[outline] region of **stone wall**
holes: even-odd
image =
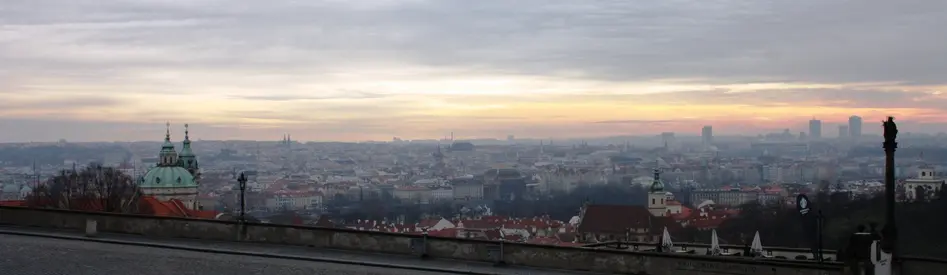
[[[815,259],[810,249],[800,248],[779,247],[765,246],[763,253],[769,256],[786,259]],[[585,246],[594,248],[609,249],[631,251],[650,251],[655,249],[658,245],[654,243],[630,242],[606,242],[598,244]],[[711,248],[710,244],[673,242],[673,250],[694,251],[694,254],[701,255],[707,255]],[[738,245],[719,245],[724,253],[742,252],[745,247]],[[823,257],[827,259],[835,260],[837,256],[837,251],[833,250],[823,250]]]
[[[99,231],[161,237],[205,239],[210,240],[255,242],[341,249],[410,255],[419,255],[426,250],[428,257],[486,262],[495,262],[500,259],[507,264],[541,268],[590,271],[609,273],[661,275],[732,274],[764,274],[827,275],[842,274],[842,265],[778,260],[758,260],[742,258],[727,258],[696,255],[621,251],[512,243],[433,237],[425,238],[419,235],[359,231],[344,229],[265,224],[248,224],[243,229],[236,222],[72,211],[10,207],[0,207],[0,225],[12,225],[81,230],[88,220],[96,220]]]

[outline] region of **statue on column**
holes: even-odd
[[[893,122],[893,117],[888,117],[887,121],[883,121],[883,128],[884,132],[883,133],[886,144],[888,142],[895,142],[898,132],[897,127],[894,121]]]
[[[883,123],[884,136],[885,140],[883,145],[885,152],[885,225],[880,235],[881,240],[876,239],[872,241],[870,251],[870,259],[874,269],[874,274],[883,275],[888,275],[892,273],[892,261],[895,250],[897,234],[895,211],[895,195],[896,191],[895,174],[895,153],[897,146],[897,136],[898,130],[893,117],[889,117]]]

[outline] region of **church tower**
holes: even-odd
[[[197,201],[198,191],[198,184],[194,175],[185,168],[183,164],[187,164],[188,160],[192,160],[191,165],[196,168],[196,162],[190,149],[190,143],[187,138],[180,156],[176,151],[174,145],[170,139],[170,123],[168,123],[164,142],[159,153],[159,162],[157,166],[149,169],[144,175],[140,177],[138,186],[143,195],[153,197],[158,200],[162,201],[179,200],[186,208],[193,209],[199,209],[199,202]]]
[[[191,142],[189,138],[189,125],[185,123],[185,137],[182,143],[182,150],[178,157],[178,166],[187,169],[197,180],[199,177],[199,165],[196,156],[193,152],[191,148]]]
[[[664,185],[660,178],[660,173],[661,173],[659,169],[655,169],[653,183],[649,189],[648,200],[648,207],[649,211],[653,216],[662,217],[667,215],[667,209],[666,202],[667,196],[665,190]]]
[[[175,166],[178,160],[178,156],[173,143],[170,140],[170,123],[168,122],[166,126],[166,136],[163,144],[161,149],[159,153],[159,158],[160,160],[158,166],[165,167]]]

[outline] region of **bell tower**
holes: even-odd
[[[648,201],[648,208],[652,215],[662,217],[667,215],[667,208],[666,204],[667,196],[665,190],[664,185],[660,178],[661,171],[655,168],[653,176],[654,178],[651,187],[649,188]]]
[[[169,121],[166,125],[166,136],[163,144],[161,149],[159,153],[159,158],[160,160],[158,166],[168,167],[176,165],[178,160],[178,156],[173,144],[170,140],[170,125]]]

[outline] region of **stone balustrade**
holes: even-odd
[[[763,254],[769,257],[781,259],[798,260],[816,260],[811,249],[783,247],[763,247]],[[631,251],[652,251],[656,249],[658,244],[654,243],[634,242],[606,242],[583,246],[586,248]],[[692,251],[696,255],[708,255],[711,248],[711,244],[674,242],[672,250],[677,251]],[[737,245],[719,245],[723,253],[742,253],[745,247]],[[833,250],[822,250],[823,258],[831,261],[837,260],[837,251]]]
[[[843,274],[843,266],[838,263],[819,263],[804,261],[731,257],[719,257],[693,254],[641,252],[554,246],[424,236],[395,233],[360,231],[347,229],[251,223],[242,224],[238,222],[121,214],[13,207],[0,207],[0,225],[9,225],[76,230],[84,230],[89,221],[95,221],[97,232],[122,233],[156,237],[201,239],[206,240],[251,242],[304,246],[314,249],[338,249],[382,253],[425,256],[434,259],[448,259],[499,263],[538,268],[624,274],[673,275],[720,274],[763,274],[828,275]]]

